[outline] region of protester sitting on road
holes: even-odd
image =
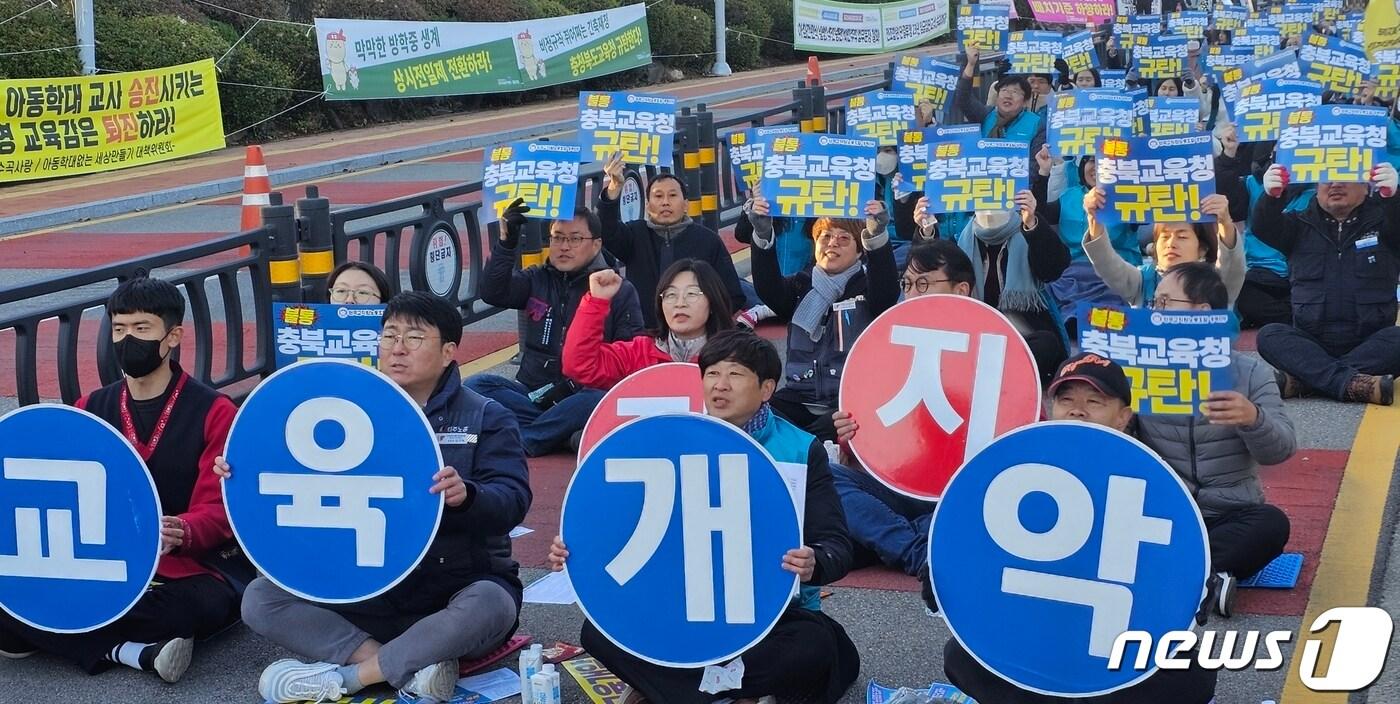
[[[836,439],[830,416],[835,409],[846,355],[858,336],[873,320],[899,300],[898,280],[887,230],[888,214],[880,200],[866,203],[866,221],[819,218],[812,227],[816,264],[810,270],[784,277],[779,270],[774,247],[774,230],[768,202],[760,193],[754,197],[749,219],[754,223],[752,258],[754,281],[759,297],[782,320],[789,321],[786,365],[783,372],[784,385],[772,398],[772,407],[782,417],[824,441]]]
[[[111,624],[83,633],[53,633],[35,628],[0,610],[0,656],[22,659],[40,650],[67,658],[92,675],[118,664],[155,674],[168,683],[178,682],[191,662],[194,640],[208,637],[237,621],[241,585],[253,577],[251,567],[240,556],[233,560],[219,558],[219,552],[236,547],[223,502],[222,487],[212,470],[215,457],[224,447],[236,410],[231,400],[185,373],[173,357],[183,338],[184,299],[176,286],[161,279],[141,277],[122,282],[107,300],[114,354],[124,378],[79,399],[75,404],[122,432],[150,470],[164,515],[160,518],[160,552],[155,581],[130,611]]]
[[[407,694],[446,702],[454,695],[461,658],[479,658],[498,648],[517,629],[522,593],[517,564],[512,558],[509,532],[524,519],[532,500],[525,458],[514,416],[502,406],[463,387],[454,357],[462,336],[462,317],[451,304],[426,292],[405,292],[389,300],[383,318],[380,369],[419,404],[437,436],[445,466],[423,481],[427,491],[442,495],[446,506],[436,535],[419,567],[387,593],[354,604],[319,604],[292,595],[263,577],[251,582],[243,603],[242,619],[255,632],[312,663],[284,658],[265,668],[259,682],[259,694],[269,702],[332,702],[384,681]],[[227,478],[232,469],[219,457],[215,471]]]
[[[588,208],[578,207],[571,219],[551,222],[547,263],[517,270],[517,249],[528,208],[519,198],[504,211],[498,238],[492,242],[492,256],[486,265],[480,290],[483,301],[491,305],[523,311],[524,323],[520,340],[520,366],[515,379],[483,373],[467,378],[466,387],[503,405],[515,415],[527,456],[548,454],[579,435],[602,396],[601,391],[585,388],[562,373],[562,342],[583,296],[587,293],[590,273],[610,268],[602,251],[599,220]],[[639,298],[632,284],[624,280],[603,323],[602,339],[607,342],[631,339],[643,331]]]
[[[1047,290],[1047,285],[1059,279],[1070,263],[1069,250],[1045,221],[1037,215],[1037,200],[1030,190],[1022,190],[1015,195],[1016,211],[987,211],[977,211],[957,239],[958,246],[969,256],[976,276],[975,297],[1004,313],[1019,330],[1029,346],[1044,380],[1068,355],[1068,340],[1056,307]],[[931,237],[936,224],[930,222],[926,215],[928,204],[925,198],[915,208],[915,219],[923,224],[925,237]]]
[[[991,138],[1026,141],[1030,144],[1029,153],[1034,154],[1045,139],[1045,120],[1031,108],[1032,88],[1024,76],[1004,76],[998,81],[994,108],[981,104],[974,96],[972,81],[977,71],[980,49],[974,44],[968,44],[967,49],[967,60],[954,95],[954,104],[958,106],[968,122],[981,125],[981,136]]]
[[[777,217],[771,218],[774,235],[774,251],[778,259],[780,271],[783,276],[789,276],[796,273],[809,270],[814,264],[811,229],[816,218],[797,218]],[[752,245],[754,228],[751,214],[753,198],[751,193],[743,207],[741,215],[736,223],[734,233],[736,241],[746,245]]]
[[[1060,277],[1047,286],[1058,307],[1060,316],[1070,333],[1074,333],[1078,305],[1082,302],[1110,305],[1125,305],[1123,298],[1112,291],[1095,270],[1085,251],[1083,234],[1087,228],[1087,216],[1083,206],[1085,194],[1097,180],[1097,160],[1093,155],[1080,157],[1075,164],[1076,181],[1066,184],[1057,197],[1048,200],[1048,187],[1056,172],[1067,170],[1068,161],[1052,159],[1047,146],[1043,145],[1035,155],[1038,168],[1031,181],[1032,191],[1036,198],[1039,214],[1044,220],[1058,227],[1059,237],[1070,253],[1070,263]],[[1109,239],[1115,252],[1125,261],[1137,267],[1141,264],[1142,257],[1135,228],[1127,224],[1118,224],[1108,228]]]
[[[1287,259],[1282,253],[1266,244],[1256,235],[1252,217],[1245,220],[1245,242],[1246,270],[1245,279],[1235,305],[1242,329],[1259,328],[1271,323],[1292,324],[1291,288]],[[1251,213],[1263,193],[1262,177],[1265,171],[1273,162],[1273,147],[1265,144],[1268,155],[1252,166],[1251,171],[1245,180],[1249,209]],[[1300,212],[1306,210],[1315,195],[1316,187],[1310,184],[1293,184],[1286,187],[1282,196],[1285,212]]]
[[[1205,519],[1210,538],[1212,568],[1220,580],[1216,611],[1230,617],[1237,580],[1249,578],[1281,554],[1290,534],[1290,521],[1279,508],[1266,503],[1258,474],[1259,464],[1279,464],[1292,456],[1297,446],[1293,424],[1286,412],[1271,370],[1253,356],[1232,354],[1233,390],[1214,390],[1201,406],[1202,420],[1188,415],[1140,415],[1139,438],[1170,464],[1189,487]],[[1154,310],[1225,310],[1227,301],[1225,287],[1214,267],[1204,262],[1186,262],[1164,273],[1153,303]]]
[[[605,168],[605,186],[599,194],[598,215],[601,221],[604,248],[625,266],[626,276],[639,293],[656,291],[662,273],[676,261],[683,259],[700,259],[714,269],[726,293],[726,309],[716,312],[729,316],[758,303],[750,300],[735,270],[731,255],[719,235],[691,218],[684,184],[675,174],[659,173],[648,183],[644,219],[625,223],[621,221],[620,199],[625,167],[618,154],[608,161]],[[656,327],[659,323],[651,306],[642,306],[645,327]]]
[[[583,297],[564,341],[563,370],[566,376],[587,387],[607,390],[629,375],[646,367],[669,362],[693,362],[708,338],[734,326],[726,312],[730,306],[720,278],[711,266],[702,260],[680,258],[663,273],[652,306],[658,324],[654,332],[640,334],[630,339],[607,342],[603,339],[604,322],[624,280],[613,270],[594,271],[589,280],[590,292]]]
[[[856,564],[877,562],[900,569],[912,576],[918,576],[927,566],[927,539],[935,503],[911,498],[890,489],[876,479],[848,453],[843,452],[842,464],[832,465],[831,470],[847,519],[851,539],[857,551]],[[935,239],[920,242],[911,247],[909,262],[900,284],[907,299],[936,294],[970,296],[976,282],[971,259],[952,241]],[[833,425],[839,445],[847,447],[860,427],[845,410],[833,413]]]
[[[330,274],[327,280],[328,303],[344,305],[359,304],[364,305],[379,304],[391,297],[393,289],[387,277],[382,270],[370,263],[357,261],[348,261],[337,266]]]
[[[841,625],[821,611],[819,586],[841,579],[850,568],[851,548],[841,504],[834,487],[826,453],[820,441],[774,414],[768,404],[783,370],[779,354],[771,343],[747,330],[729,330],[714,335],[700,351],[699,362],[707,413],[747,432],[779,462],[805,464],[807,471],[802,535],[805,545],[787,551],[782,568],[799,576],[803,588],[765,638],[741,655],[744,668],[741,688],[719,693],[742,704],[753,704],[761,698],[833,704],[840,700],[860,671],[859,653]],[[644,701],[668,704],[709,703],[718,697],[699,691],[702,670],[670,668],[647,662],[619,648],[585,619],[580,644],[631,689],[618,700],[633,703]],[[570,555],[561,537],[555,536],[548,559],[552,571],[563,570]]]
[[[1201,213],[1217,218],[1216,224],[1175,222],[1153,224],[1153,260],[1135,266],[1127,261],[1113,249],[1105,227],[1097,216],[1107,200],[1102,186],[1087,191],[1083,199],[1083,206],[1088,222],[1083,241],[1084,250],[1095,270],[1112,291],[1136,308],[1146,305],[1156,298],[1156,289],[1164,272],[1176,264],[1194,261],[1216,262],[1229,293],[1228,304],[1232,305],[1244,281],[1244,248],[1239,246],[1237,232],[1230,214],[1230,203],[1226,196],[1217,193],[1200,200]]]
[[[1397,311],[1396,283],[1400,270],[1400,198],[1395,198],[1397,171],[1388,161],[1372,168],[1371,184],[1378,194],[1369,196],[1367,183],[1323,183],[1304,211],[1286,212],[1285,191],[1290,176],[1285,164],[1274,164],[1264,173],[1264,194],[1253,209],[1254,229],[1260,240],[1287,256],[1292,288],[1293,325],[1269,324],[1259,331],[1258,353],[1279,371],[1279,384],[1284,398],[1315,392],[1341,401],[1392,405],[1394,398],[1394,376],[1400,373],[1400,328],[1395,327]]]
[[[1186,670],[1161,669],[1140,683],[1110,694],[1082,698],[1057,697],[1024,690],[993,673],[970,655],[955,638],[949,638],[944,645],[944,671],[949,682],[977,701],[1001,704],[1205,704],[1213,699],[1218,672],[1198,666],[1191,651],[1177,656],[1192,663]],[[1133,415],[1130,383],[1119,364],[1093,353],[1082,353],[1067,360],[1057,371],[1049,389],[1050,400],[1048,410],[1049,419],[1079,421],[1099,425],[1121,432],[1128,432]],[[938,610],[926,574],[923,578],[923,599],[931,610]],[[1203,624],[1208,613],[1204,609],[1197,619]]]

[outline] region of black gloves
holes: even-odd
[[[517,198],[502,212],[501,219],[502,234],[501,242],[506,249],[514,249],[518,246],[522,229],[526,222],[525,213],[530,212],[530,207],[525,204],[523,198]]]

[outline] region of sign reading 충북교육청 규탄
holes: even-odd
[[[743,190],[753,190],[759,183],[762,177],[763,164],[767,149],[771,144],[770,136],[797,134],[800,130],[800,126],[796,124],[777,125],[756,127],[733,133],[727,136],[730,160],[734,173],[735,183],[742,184]]]
[[[342,360],[314,360],[278,370],[256,387],[241,407],[230,430],[225,454],[232,473],[222,484],[232,530],[246,554],[260,572],[280,588],[303,598],[324,603],[354,603],[390,590],[416,568],[436,536],[444,504],[443,495],[430,493],[434,475],[444,466],[439,445],[475,444],[473,429],[451,425],[436,434],[416,402],[386,375],[365,366]]]
[[[582,80],[651,64],[651,53],[645,7],[635,4],[590,13],[513,22],[450,22],[335,19],[317,18],[315,24],[324,88],[327,100],[378,99],[472,94],[522,90]]]
[[[380,351],[380,332],[384,305],[307,304],[278,302],[273,304],[274,343],[276,347],[276,367],[282,368],[306,359],[344,359],[376,368]]]
[[[89,76],[0,80],[0,175],[0,183],[101,172],[173,159],[223,148],[225,144],[216,69],[212,58],[176,66]]]
[[[1201,404],[1214,392],[1234,389],[1232,354],[1239,325],[1233,311],[1167,311],[1094,305],[1083,301],[1077,308],[1081,349],[1111,359],[1122,367],[1132,387],[1134,412],[1148,415],[1194,415]]]
[[[772,204],[774,217],[818,217],[859,218],[864,211],[864,205],[875,197],[875,160],[879,143],[873,139],[823,134],[803,134],[768,136],[761,183],[762,194]]]
[[[1103,138],[1098,149],[1097,181],[1105,193],[1105,203],[1097,218],[1106,225],[1125,223],[1184,222],[1213,222],[1213,217],[1202,212],[1200,203],[1215,192],[1215,173],[1210,134],[1194,134],[1177,137],[1136,137],[1128,139]]]
[[[484,168],[482,184],[483,203],[490,217],[497,220],[508,205],[519,198],[530,208],[525,218],[549,221],[564,219],[572,215],[575,205],[580,163],[581,148],[575,143],[522,141],[497,146],[487,152],[488,158]]]
[[[58,404],[35,404],[11,411],[0,418],[0,608],[24,624],[43,631],[61,633],[90,632],[118,620],[139,602],[155,576],[161,544],[161,507],[156,486],[131,441],[101,419],[86,411]]]

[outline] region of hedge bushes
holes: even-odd
[[[95,0],[98,68],[114,71],[149,69],[212,57],[219,61],[225,130],[236,131],[298,103],[323,88],[315,36],[302,27],[253,19],[188,0]],[[373,19],[473,21],[514,21],[615,8],[638,0],[230,0],[217,3],[256,17],[308,23],[316,16]],[[397,101],[313,102],[234,139],[265,139],[269,136],[340,128],[377,121],[406,119],[491,105],[507,105],[559,95],[564,87],[524,93]],[[0,57],[0,79],[77,75],[80,68],[68,2],[55,8],[44,6],[0,26],[0,46],[8,51],[60,47],[70,48]],[[699,76],[714,62],[713,0],[660,0],[647,9],[652,50],[659,65]],[[728,62],[736,72],[792,60],[792,0],[729,0],[726,5]],[[646,84],[649,72],[641,69],[589,80],[573,87],[584,89],[617,90]],[[0,0],[0,20],[32,7],[36,0]],[[286,88],[275,90],[239,86],[234,83]]]

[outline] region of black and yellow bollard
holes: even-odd
[[[335,266],[330,218],[330,203],[328,199],[320,197],[318,186],[307,186],[306,197],[296,201],[296,207],[299,236],[299,259],[304,301],[319,302],[328,300],[327,288],[329,275]]]
[[[721,229],[719,207],[719,192],[720,180],[717,156],[717,137],[714,122],[714,115],[703,103],[698,106],[697,120],[700,197],[703,225],[717,232]]]
[[[297,227],[294,207],[282,204],[281,193],[272,193],[270,200],[271,204],[262,209],[263,226],[272,228],[268,268],[268,274],[272,290],[273,300],[278,302],[299,303],[303,300],[298,252]]]

